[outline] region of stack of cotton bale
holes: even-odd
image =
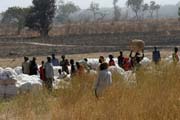
[[[0,97],[3,98],[16,96],[17,94],[16,80],[12,79],[17,75],[16,72],[11,68],[5,68],[7,69],[0,68]]]

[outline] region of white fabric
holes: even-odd
[[[21,91],[29,91],[34,89],[32,88],[37,88],[42,87],[42,80],[40,80],[40,77],[36,75],[30,76],[25,74],[21,74],[17,76],[13,79],[17,80],[16,85]]]
[[[152,62],[149,58],[145,57],[144,57],[142,61],[141,60],[140,64],[145,66],[150,64]]]
[[[112,84],[112,76],[111,72],[107,70],[102,70],[104,71],[99,71],[97,81],[96,79],[95,86],[95,90],[97,95],[99,96],[101,94],[104,89]]]
[[[18,66],[19,67],[14,68],[15,71],[17,75],[24,73],[22,71],[22,67]]]

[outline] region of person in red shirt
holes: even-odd
[[[44,61],[40,62],[42,63],[41,67],[39,68],[40,78],[41,80],[45,81],[45,72],[44,65]]]
[[[128,71],[132,69],[131,63],[129,59],[130,58],[124,58],[123,63],[123,69],[126,71]]]
[[[110,58],[109,65],[110,66],[115,66],[115,61],[112,59],[114,58],[113,55],[109,55],[109,60]]]

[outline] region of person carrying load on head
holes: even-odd
[[[131,51],[129,56],[131,59],[131,63],[133,68],[139,68],[140,66],[140,62],[143,60],[144,56],[144,52],[145,42],[143,40],[135,39],[131,41],[130,44],[130,49]],[[132,53],[135,52],[135,56],[133,57],[132,58]],[[141,57],[140,51],[142,51],[142,55]]]
[[[131,63],[132,67],[137,68],[141,67],[140,66],[140,62],[143,60],[144,56],[144,50],[142,50],[142,57],[141,55],[138,51],[136,52],[134,57],[132,57],[132,55],[133,51],[131,51],[129,56],[131,59]]]

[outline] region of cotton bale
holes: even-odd
[[[138,52],[144,50],[145,44],[146,43],[142,40],[135,39],[131,41],[129,45],[131,51],[136,52]]]
[[[19,67],[14,68],[15,71],[17,75],[24,73],[22,71],[22,67],[18,66]]]

